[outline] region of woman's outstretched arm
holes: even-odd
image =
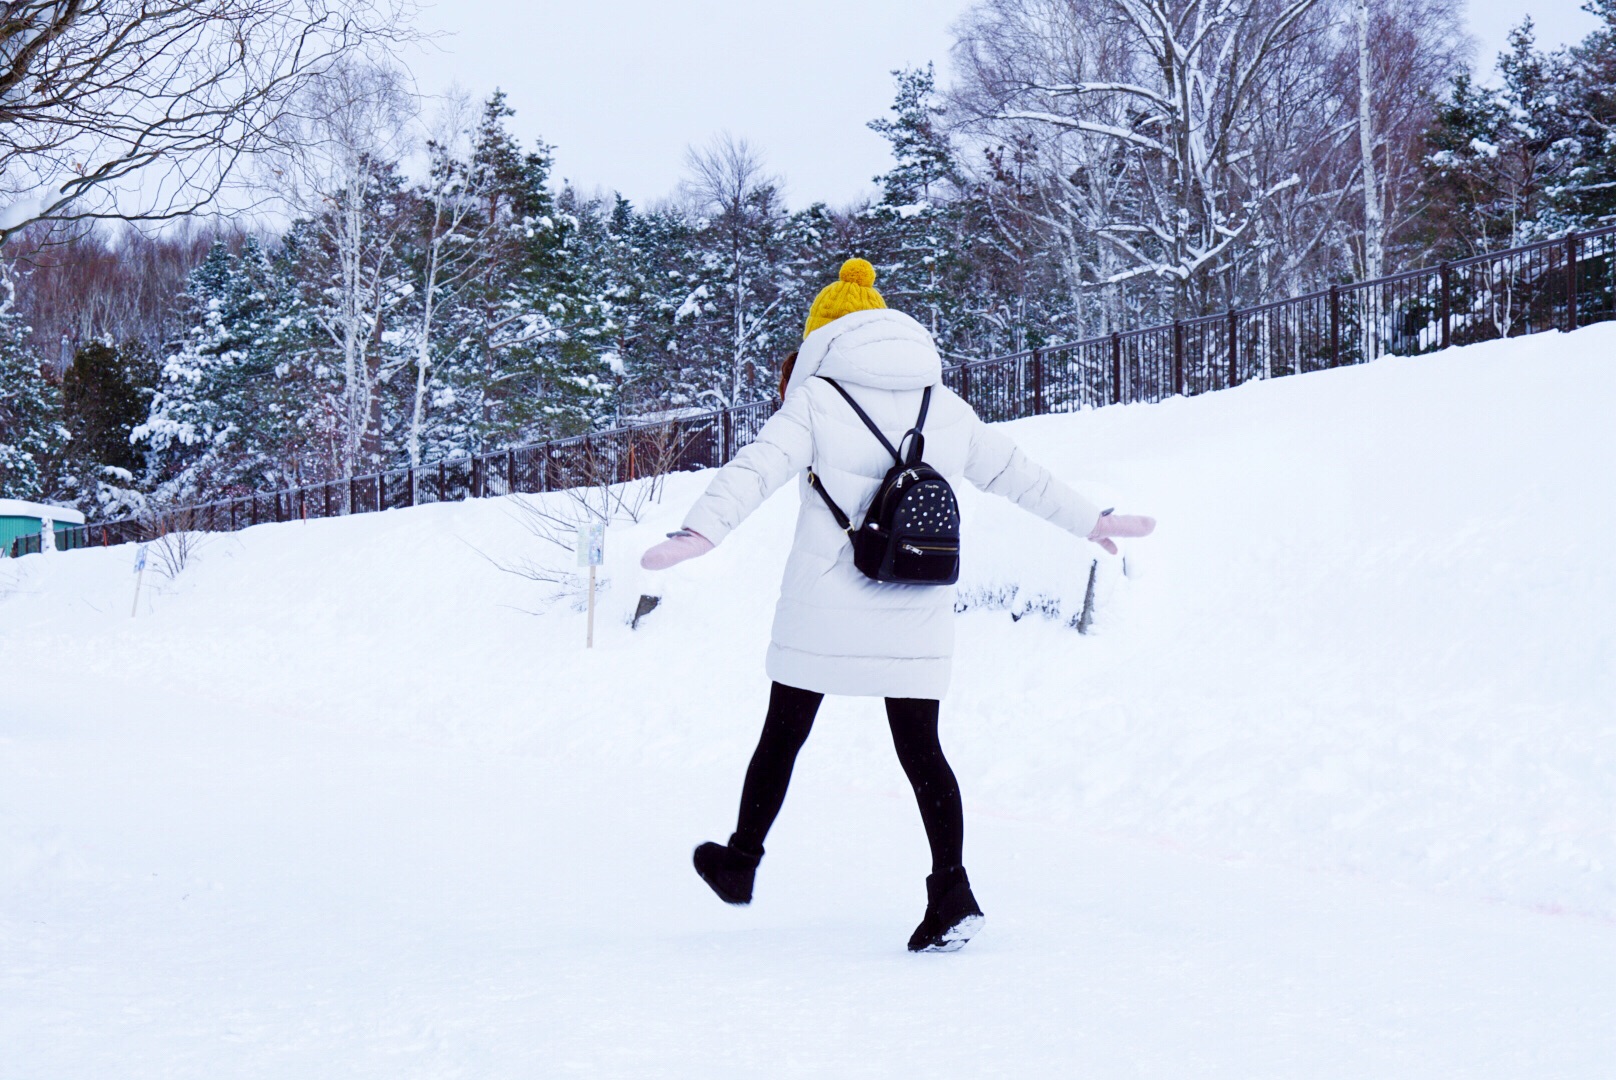
[[[693,534],[698,544],[678,535],[648,551],[641,564],[655,570],[711,550],[785,482],[808,467],[813,458],[813,444],[806,393],[792,393],[773,417],[762,426],[755,440],[740,450],[728,464],[717,470],[707,488],[685,517],[681,533]]]
[[[1008,499],[1024,509],[1080,537],[1094,541],[1113,555],[1118,551],[1110,537],[1145,536],[1154,529],[1155,520],[1143,516],[1103,514],[1100,508],[1026,456],[1003,431],[974,419],[965,477],[979,489]]]

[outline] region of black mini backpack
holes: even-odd
[[[826,378],[892,456],[896,463],[879,485],[862,526],[856,529],[810,468],[808,482],[820,495],[840,527],[847,532],[853,545],[855,566],[868,577],[879,582],[912,585],[952,585],[959,578],[959,511],[956,496],[946,479],[923,461],[924,439],[922,432],[933,388],[926,387],[917,420],[899,444],[908,443],[906,456],[893,446],[850,394],[835,381]]]

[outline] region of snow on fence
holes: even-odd
[[[943,380],[989,422],[1204,393],[1260,380],[1548,330],[1567,330],[1616,317],[1616,225],[1498,252],[1221,313],[947,367]],[[232,531],[265,522],[339,516],[429,503],[612,483],[723,464],[751,440],[777,406],[772,399],[707,413],[532,444],[465,458],[233,498],[149,515],[83,525],[57,533],[58,549],[148,540],[171,531]],[[40,537],[21,537],[13,544],[13,556],[38,552]]]

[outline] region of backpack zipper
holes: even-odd
[[[942,553],[957,554],[958,546],[918,545],[904,542],[900,544],[901,549],[915,555],[924,555],[930,553]]]

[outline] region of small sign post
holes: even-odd
[[[589,571],[587,610],[587,625],[586,648],[593,648],[596,596],[596,568],[604,562],[605,523],[597,522],[578,526],[578,566],[587,566]]]
[[[138,603],[144,570],[146,566],[148,545],[142,543],[138,548],[134,569],[137,578],[131,615],[133,619],[138,613]]]

